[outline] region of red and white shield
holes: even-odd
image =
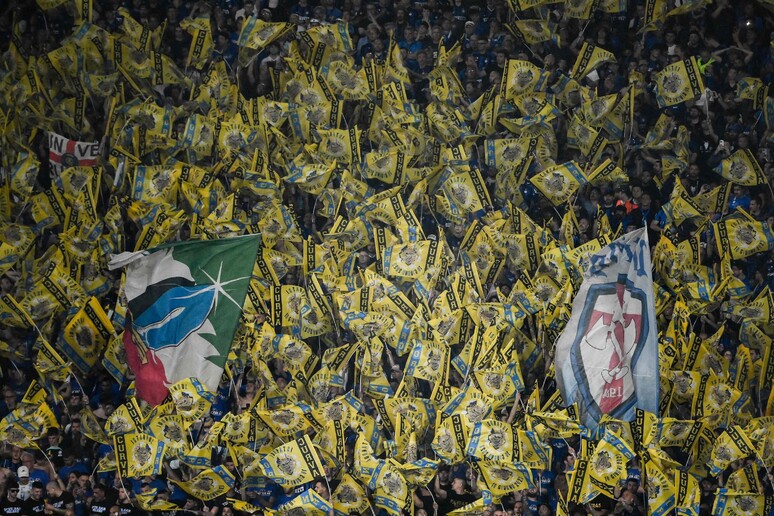
[[[610,414],[623,405],[634,395],[635,389],[632,360],[642,335],[642,315],[644,307],[641,297],[635,295],[620,282],[598,291],[589,310],[585,310],[585,325],[578,325],[586,330],[576,341],[576,351],[580,356],[585,374],[585,383],[588,389],[589,398],[595,401],[601,413]]]

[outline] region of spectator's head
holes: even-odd
[[[0,292],[9,293],[13,290],[14,283],[9,276],[5,275],[0,276]],[[15,394],[14,397],[15,399]]]
[[[631,197],[631,192],[627,186],[619,186],[616,190],[616,195],[619,201],[623,201],[624,202],[628,201]]]
[[[17,397],[14,391],[9,387],[3,389],[3,399],[8,409],[14,409],[16,406]]]
[[[15,480],[11,479],[6,482],[6,495],[8,500],[14,503],[17,499],[19,491],[19,483]]]
[[[329,501],[330,497],[330,492],[327,484],[324,479],[318,479],[315,483],[314,488],[315,492],[323,498]]]
[[[17,471],[17,476],[21,484],[25,485],[29,483],[30,479],[30,469],[26,466],[20,466]]]
[[[222,31],[218,33],[217,40],[217,44],[218,48],[222,50],[226,48],[229,42],[229,36],[227,32],[223,31]]]
[[[760,214],[761,210],[761,204],[760,199],[756,197],[752,197],[750,201],[749,207],[749,211],[751,215],[756,215]]]
[[[46,493],[49,498],[55,498],[62,494],[62,490],[56,481],[51,481],[46,484]]]
[[[106,486],[101,483],[97,483],[93,488],[93,494],[95,499],[99,501],[103,500],[105,498],[106,494]]]
[[[461,494],[465,492],[467,485],[466,480],[463,476],[457,475],[452,481],[451,489],[457,494]]]
[[[49,447],[59,446],[60,436],[58,429],[54,428],[50,428],[47,432],[47,439]]]
[[[739,279],[743,279],[746,277],[745,272],[745,266],[744,262],[740,261],[733,261],[731,265],[732,273],[735,278]]]
[[[77,433],[81,431],[81,418],[77,417],[74,417],[70,422],[70,432],[75,433]]]
[[[32,488],[31,495],[34,500],[39,500],[42,498],[43,492],[43,485],[40,481],[36,481],[32,483]]]
[[[202,506],[202,502],[192,497],[188,497],[185,502],[184,509],[190,511],[197,511],[201,510]]]

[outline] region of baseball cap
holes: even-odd
[[[29,478],[29,471],[28,467],[24,466],[22,466],[18,468],[17,472],[17,476],[20,478]]]

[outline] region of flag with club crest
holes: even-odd
[[[577,403],[581,413],[582,423],[594,430],[603,414],[622,420],[631,420],[637,407],[657,414],[659,393],[658,341],[650,254],[646,230],[642,228],[627,234],[592,255],[579,292],[574,301],[571,318],[556,344],[557,379],[563,398],[567,404]]]
[[[52,171],[58,174],[63,170],[70,167],[81,166],[92,166],[97,165],[97,159],[100,153],[100,142],[84,142],[69,139],[50,130],[47,135],[49,144],[49,160],[51,165]]]
[[[161,403],[168,394],[170,385],[193,376],[209,391],[216,391],[238,323],[260,243],[260,236],[250,235],[236,238],[207,241],[193,241],[164,245],[152,250],[116,255],[110,260],[111,269],[127,266],[125,290],[131,320],[124,333],[127,361],[136,376],[137,396],[154,405]]]

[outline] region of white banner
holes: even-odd
[[[646,228],[641,228],[620,238],[590,257],[588,268],[577,296],[574,300],[571,318],[556,345],[556,370],[558,384],[566,405],[578,403],[583,423],[593,430],[604,413],[621,420],[631,421],[634,417],[635,409],[640,408],[654,413],[658,412],[659,390],[658,340],[650,256]]]
[[[100,152],[100,142],[83,142],[69,139],[56,133],[48,131],[49,153],[49,159],[52,170],[55,174],[59,174],[65,169],[70,167],[85,166],[95,166]]]

